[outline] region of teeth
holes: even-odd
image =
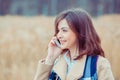
[[[61,42],[64,42],[62,39]]]
[[[66,41],[64,40],[59,40],[62,41]]]
[[[65,41],[60,41],[60,43],[63,43],[67,41]]]
[[[66,40],[60,40],[60,43],[62,43],[66,42]]]

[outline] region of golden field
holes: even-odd
[[[10,16],[1,16],[0,19],[0,80],[33,80],[37,67],[38,60],[42,59],[40,58],[45,58],[47,51],[47,45],[54,33],[54,21],[55,17],[35,16],[37,17]],[[120,69],[119,71],[120,63],[119,61],[120,57],[120,15],[116,15],[118,14],[114,15],[107,15],[96,18],[93,18],[93,22],[96,29],[100,37],[102,42],[102,46],[105,52],[107,59],[110,61],[112,70],[115,78],[115,80],[120,80]]]

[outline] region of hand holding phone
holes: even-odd
[[[63,50],[61,49],[61,45],[59,41],[56,37],[53,37],[50,42],[48,46],[49,46],[48,49],[48,55],[47,55],[45,63],[47,63],[54,64],[54,63],[57,58],[58,56],[59,58],[59,54],[60,56]]]
[[[59,41],[58,40],[54,40],[54,41],[57,46],[57,47],[61,48],[61,45]]]

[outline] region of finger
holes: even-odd
[[[49,43],[49,46],[55,46],[55,44],[53,40],[52,39]]]
[[[49,44],[51,46],[55,46],[56,45],[55,42],[57,39],[57,37],[55,36],[53,37],[52,38]]]
[[[57,37],[54,36],[52,39],[53,40],[57,40]]]

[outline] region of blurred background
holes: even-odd
[[[38,61],[43,58],[47,55],[47,45],[49,42],[54,33],[54,21],[57,14],[66,9],[73,8],[82,8],[89,12],[92,17],[95,29],[96,29],[101,39],[102,44],[102,48],[103,48],[106,55],[106,57],[110,62],[113,73],[115,80],[120,80],[120,69],[119,71],[120,63],[119,61],[120,57],[120,0],[0,0],[0,80],[33,80],[37,67]]]
[[[118,0],[0,0],[0,14],[3,15],[9,14],[12,15],[17,15],[30,16],[34,16],[42,14],[43,15],[50,16],[54,16],[60,12],[64,10],[69,8],[73,8],[80,7],[86,10],[93,16],[99,16],[105,14],[107,14],[120,13],[120,1]]]

